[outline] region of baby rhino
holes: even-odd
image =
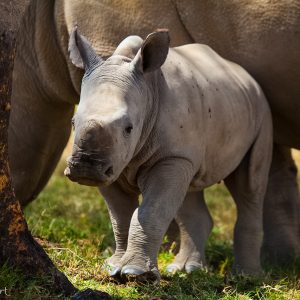
[[[188,271],[201,266],[204,260],[204,244],[211,226],[211,220],[205,205],[201,200],[201,190],[223,179],[237,205],[238,215],[234,233],[235,271],[252,275],[260,271],[260,252],[262,236],[262,210],[270,163],[272,146],[272,127],[270,111],[262,90],[250,75],[239,66],[222,58],[206,45],[192,44],[169,49],[169,35],[165,29],[149,34],[144,41],[138,36],[127,37],[106,61],[99,57],[84,36],[80,35],[75,28],[71,36],[69,46],[70,56],[74,64],[85,69],[82,85],[80,102],[73,120],[75,135],[74,147],[64,174],[71,180],[86,185],[98,186],[107,203],[116,241],[116,252],[109,260],[113,275],[134,276],[139,278],[158,279],[157,254],[164,235],[173,217],[180,225],[182,245],[179,254],[169,269],[184,269]],[[138,197],[141,193],[143,200],[139,206]]]

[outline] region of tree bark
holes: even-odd
[[[8,129],[10,109],[10,103],[12,84],[12,75],[13,65],[16,49],[16,34],[17,24],[25,9],[26,4],[23,0],[23,7],[18,3],[14,6],[14,1],[5,1],[0,4],[2,10],[0,24],[0,261],[1,265],[6,262],[11,266],[16,267],[26,275],[31,276],[41,275],[50,277],[54,282],[53,286],[57,292],[68,294],[74,294],[77,290],[68,280],[55,266],[39,244],[34,240],[29,231],[20,205],[14,194],[10,174],[8,158]],[[2,15],[6,12],[6,17]],[[14,13],[10,10],[14,9]]]

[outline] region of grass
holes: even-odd
[[[62,165],[60,165],[51,179],[46,188],[33,203],[26,208],[25,213],[32,234],[37,237],[55,263],[79,289],[92,288],[108,292],[115,299],[176,299],[180,300],[201,299],[252,299],[285,300],[300,299],[300,282],[298,278],[300,273],[300,260],[288,268],[284,269],[268,269],[262,277],[236,277],[230,274],[230,270],[233,259],[232,252],[232,232],[235,219],[235,208],[230,196],[222,184],[216,185],[206,191],[206,200],[214,220],[214,227],[206,248],[208,260],[211,266],[208,270],[199,271],[189,275],[182,273],[171,276],[164,271],[165,266],[173,259],[172,251],[161,252],[159,256],[159,265],[162,275],[161,285],[139,285],[135,283],[117,284],[101,271],[101,267],[105,259],[112,254],[113,240],[112,230],[105,204],[97,189],[80,186],[69,181],[62,176]],[[18,273],[5,266],[0,269],[0,291],[6,287],[11,299],[65,299],[48,293],[47,286],[51,284],[46,278],[37,278],[27,281]],[[2,291],[0,298],[5,297]]]

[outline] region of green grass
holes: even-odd
[[[195,299],[284,299],[288,300],[300,299],[300,282],[297,277],[300,273],[300,261],[286,269],[269,269],[264,276],[255,278],[235,277],[230,274],[230,270],[233,259],[232,252],[232,231],[235,220],[235,208],[230,196],[222,184],[216,185],[206,191],[206,200],[214,220],[215,227],[207,244],[207,256],[211,267],[205,271],[199,271],[189,275],[181,273],[170,277],[164,270],[165,266],[172,260],[173,256],[172,252],[162,252],[159,256],[159,265],[162,275],[161,285],[139,285],[133,282],[119,285],[112,281],[101,270],[102,262],[113,252],[113,236],[106,206],[97,189],[80,186],[69,181],[61,175],[59,168],[43,192],[25,211],[26,217],[32,234],[39,239],[49,255],[55,263],[79,289],[92,288],[106,291],[116,299],[180,299],[184,300]],[[0,269],[0,290],[6,287],[11,295],[10,299],[63,299],[63,297],[51,295],[47,290],[47,285],[52,284],[46,279],[37,278],[27,281],[19,274],[5,266]]]

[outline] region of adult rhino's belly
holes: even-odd
[[[295,148],[300,149],[300,71],[290,69],[290,71],[286,70],[281,72],[275,72],[275,70],[271,73],[266,73],[261,70],[261,72],[253,74],[254,76],[260,84],[266,96],[271,108],[273,121],[274,133],[274,142],[280,144]]]
[[[299,83],[299,93],[295,93],[285,94],[285,96],[283,92],[281,98],[280,95],[282,94],[274,95],[273,97],[269,97],[269,100],[272,112],[274,131],[274,141],[279,144],[288,146],[294,148],[300,149],[300,81]]]
[[[280,144],[300,149],[300,73],[300,54],[299,56],[300,43],[294,44],[295,50],[291,51],[290,47],[280,48],[281,43],[276,45],[272,45],[272,49],[260,50],[255,57],[248,58],[247,55],[238,57],[235,61],[243,66],[255,78],[262,88],[270,105],[272,113],[274,130],[274,142]],[[230,59],[234,60],[234,54]]]

